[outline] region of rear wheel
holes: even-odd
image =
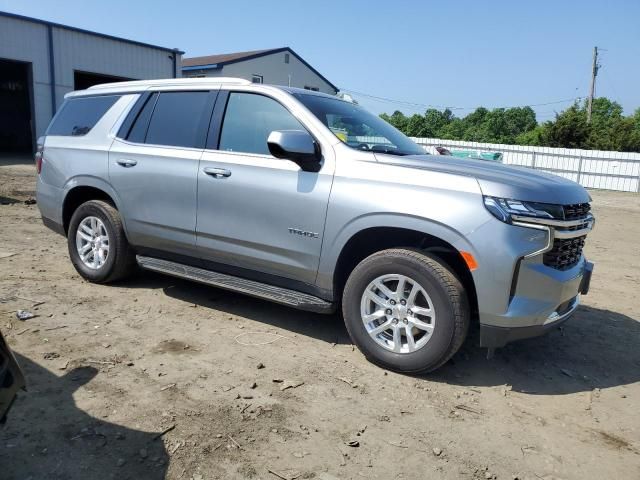
[[[126,238],[119,212],[110,204],[101,200],[91,200],[80,205],[73,214],[70,223],[68,233],[68,249],[71,260],[78,273],[84,278],[92,282],[101,283],[107,283],[123,278],[129,274],[135,266],[135,256]]]
[[[432,371],[445,363],[458,351],[466,336],[469,323],[469,311],[466,293],[461,283],[451,271],[438,259],[421,252],[407,249],[392,249],[375,253],[361,262],[352,272],[346,284],[343,295],[343,314],[347,328],[352,339],[369,360],[386,368],[409,373]]]

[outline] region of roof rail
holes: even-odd
[[[194,86],[216,84],[250,85],[252,83],[246,79],[229,77],[207,77],[203,78],[174,78],[168,79],[146,80],[128,81],[100,84],[89,87],[89,90],[114,89],[125,89],[139,87],[183,86]]]

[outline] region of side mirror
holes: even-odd
[[[321,158],[319,149],[313,138],[308,132],[300,130],[277,130],[271,132],[267,140],[268,147],[271,154],[277,158],[290,160],[299,165],[303,171],[318,172],[321,167]]]

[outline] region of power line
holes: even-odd
[[[426,104],[388,98],[369,94],[362,92],[344,88],[342,90],[349,93],[359,95],[371,99],[389,103],[411,107],[426,108],[433,108],[455,110],[474,110],[479,107],[454,107],[442,105]],[[576,97],[560,100],[535,104],[495,107],[493,108],[501,108],[505,109],[512,108],[537,107],[579,101],[586,97]]]
[[[394,99],[387,98],[369,94],[362,92],[349,89],[340,89],[346,92],[355,94],[363,96],[369,98],[385,102],[403,105],[410,106],[418,107],[437,108],[447,108],[451,110],[463,110],[467,108],[463,107],[455,107],[440,105],[425,104]]]

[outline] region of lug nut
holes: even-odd
[[[398,319],[396,318],[395,317],[392,321],[392,322],[394,325],[398,323]]]
[[[405,325],[408,324],[408,320],[409,319],[405,318],[404,317],[403,322]]]
[[[386,315],[390,315],[392,314],[392,310],[390,309],[388,309],[385,311]]]
[[[393,305],[397,304],[396,303],[394,300],[390,300],[390,304]]]
[[[407,312],[408,315],[413,315],[413,313],[411,309],[408,309]]]
[[[406,305],[406,301],[405,300],[401,300],[401,305]]]

